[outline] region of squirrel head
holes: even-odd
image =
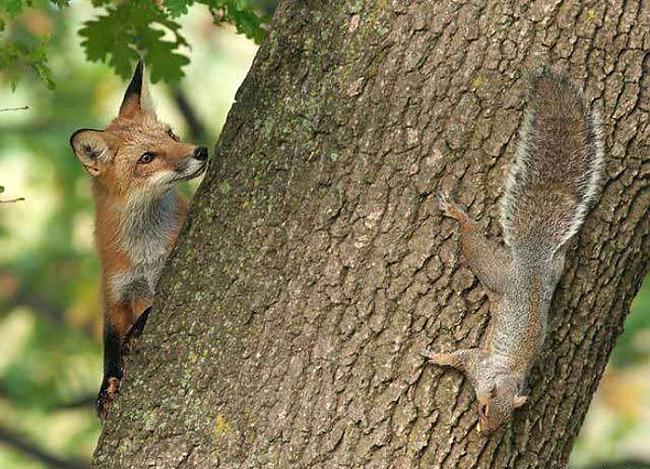
[[[523,405],[527,401],[527,396],[518,395],[518,387],[516,379],[509,377],[499,377],[492,383],[488,389],[482,390],[478,393],[477,397],[479,402],[479,424],[477,428],[482,435],[486,436],[500,428],[505,423],[511,419],[513,411]]]

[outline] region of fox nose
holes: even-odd
[[[208,156],[208,149],[205,147],[201,146],[196,148],[193,153],[193,157],[198,160],[203,161],[207,160]]]

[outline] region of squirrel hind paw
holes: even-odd
[[[438,206],[445,216],[452,218],[462,223],[465,223],[469,222],[468,216],[466,214],[459,206],[452,202],[448,199],[447,195],[442,192],[437,193]]]

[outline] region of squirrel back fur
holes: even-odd
[[[505,244],[516,250],[533,247],[549,255],[553,254],[578,231],[593,200],[598,186],[603,158],[603,146],[598,112],[592,112],[583,92],[566,76],[545,69],[533,77],[529,93],[528,104],[520,130],[517,152],[506,179],[501,206],[501,222]]]

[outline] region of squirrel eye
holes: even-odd
[[[167,132],[168,136],[174,140],[174,141],[179,142],[180,140],[180,139],[174,132],[170,127]]]
[[[144,152],[138,161],[138,164],[147,164],[151,162],[155,157],[154,153],[148,152]]]

